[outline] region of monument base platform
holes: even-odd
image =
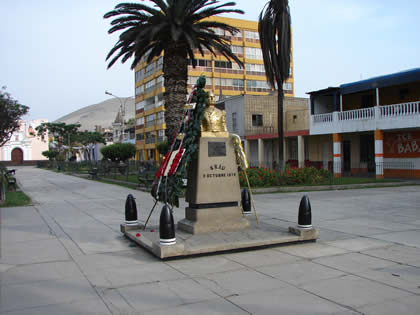
[[[241,210],[237,205],[232,207],[212,208],[205,208],[199,209],[187,207],[186,210],[186,218],[178,222],[178,229],[192,234],[196,234],[216,232],[229,232],[242,230],[247,228],[250,226],[249,221],[242,217]]]
[[[223,232],[215,232],[200,234],[192,234],[179,229],[176,230],[176,244],[168,246],[160,245],[159,232],[159,226],[148,227],[145,231],[141,229],[135,230],[125,230],[124,235],[137,244],[161,259],[214,253],[235,250],[247,250],[262,247],[294,243],[310,241],[315,241],[319,236],[319,229],[309,229],[299,235],[289,232],[286,228],[263,223],[258,228],[253,220],[250,228],[241,231]]]

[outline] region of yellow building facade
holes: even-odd
[[[206,49],[203,57],[197,50],[195,55],[197,62],[195,68],[189,62],[188,71],[188,93],[200,75],[206,75],[206,90],[213,90],[217,97],[226,97],[243,94],[258,95],[268,95],[272,90],[266,79],[258,31],[258,22],[252,21],[221,17],[213,17],[209,20],[224,22],[241,30],[236,34],[230,37],[231,33],[225,34],[219,29],[214,30],[221,35],[229,35],[231,40],[231,49],[246,66],[242,69],[234,62],[227,61],[225,57],[219,54],[214,56]],[[159,155],[157,149],[157,145],[165,140],[165,108],[163,98],[164,89],[163,80],[163,55],[147,63],[142,60],[135,69],[135,101],[136,123],[136,144],[137,152],[136,159],[141,160],[152,160],[159,161]],[[293,65],[293,57],[291,57],[290,77],[283,85],[285,96],[294,96]]]

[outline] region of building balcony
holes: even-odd
[[[416,128],[420,127],[420,101],[415,102],[378,106],[361,109],[321,114],[311,115],[310,120],[310,135],[340,133],[353,132],[372,131],[378,129],[382,130],[408,128]]]

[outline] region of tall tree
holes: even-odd
[[[164,84],[165,89],[164,98],[166,110],[165,120],[167,128],[166,134],[170,142],[174,138],[183,115],[187,92],[188,56],[195,66],[195,48],[204,56],[204,49],[208,49],[215,56],[217,51],[229,60],[233,60],[243,67],[242,62],[231,52],[229,37],[217,35],[215,31],[216,27],[235,35],[238,29],[226,24],[206,19],[224,13],[244,13],[240,10],[226,8],[234,6],[236,2],[230,2],[222,4],[214,0],[150,0],[156,9],[140,3],[122,3],[117,5],[115,9],[105,14],[103,18],[115,18],[111,22],[112,27],[107,32],[111,34],[118,31],[123,31],[120,35],[118,41],[107,56],[107,60],[113,57],[108,64],[108,69],[120,58],[123,63],[134,56],[131,66],[132,70],[144,56],[148,62],[164,53],[163,60]]]
[[[9,93],[5,92],[6,88],[2,87],[0,90],[0,147],[2,147],[6,142],[10,140],[12,134],[20,128],[20,124],[19,120],[29,111],[29,107],[19,104],[18,101],[14,100]]]
[[[284,162],[283,157],[284,148],[283,145],[283,101],[284,97],[283,84],[285,80],[289,77],[290,71],[291,49],[291,20],[288,0],[270,0],[264,7],[259,16],[259,34],[265,69],[267,78],[272,87],[277,88],[278,92],[278,150],[280,165],[281,168]]]

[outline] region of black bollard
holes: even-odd
[[[174,221],[173,216],[171,211],[167,205],[164,205],[161,211],[160,220],[160,225],[159,229],[160,235],[160,245],[172,245],[176,244],[175,231]]]
[[[241,193],[242,208],[244,213],[246,214],[250,214],[251,212],[251,202],[250,193],[248,189],[249,188],[244,188]]]
[[[127,226],[133,226],[138,225],[138,221],[137,210],[136,206],[135,199],[130,193],[127,197],[125,205],[125,222]]]
[[[308,229],[312,228],[311,211],[311,207],[309,199],[307,195],[304,195],[301,200],[299,208],[298,221],[298,226],[299,228]]]

